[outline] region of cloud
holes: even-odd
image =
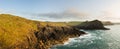
[[[58,13],[52,13],[54,12],[48,13],[28,13],[32,16],[34,16],[48,19],[61,20],[70,20],[73,19],[71,20],[82,19],[87,18],[87,16],[91,15],[86,12],[81,12],[76,9],[69,9]]]

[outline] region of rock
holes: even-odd
[[[37,44],[42,46],[38,46],[40,49],[47,49],[50,48],[52,45],[55,45],[55,44],[61,44],[64,43],[67,40],[68,40],[68,38],[70,38],[70,37],[77,37],[83,34],[85,34],[85,32],[80,31],[74,28],[69,26],[65,26],[63,27],[63,26],[45,26],[45,27],[40,27],[37,32],[35,32],[35,34],[39,44]],[[43,30],[41,31],[41,30]],[[42,44],[42,45],[41,45]]]
[[[101,21],[97,20],[92,20],[94,21],[87,21],[80,24],[76,26],[73,26],[80,29],[91,30],[95,30],[93,29],[97,30],[96,29],[106,30],[110,30],[107,28],[105,28]]]

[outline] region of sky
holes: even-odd
[[[104,20],[118,22],[120,22],[120,0],[0,0],[0,13],[6,13],[16,15],[30,19],[36,20],[47,21],[74,21],[89,20],[93,20],[95,19]]]

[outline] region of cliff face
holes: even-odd
[[[97,20],[92,20],[94,21],[87,21],[80,24],[74,27],[81,29],[88,29],[86,30],[98,29],[108,30],[108,28],[105,28],[101,21]]]
[[[83,32],[78,30],[78,29],[62,24],[64,25],[60,24],[46,23],[45,22],[43,23],[44,22],[33,21],[22,18],[15,16],[7,14],[1,14],[0,17],[0,49],[47,49],[51,47],[53,45],[57,44],[61,44],[68,40],[68,38],[73,37],[77,37],[83,34],[86,34]]]
[[[47,49],[53,45],[57,44],[61,44],[68,40],[68,38],[73,37],[77,37],[83,34],[85,34],[85,33],[76,29],[69,26],[52,26],[48,25],[44,27],[41,25],[38,26],[38,31],[36,32],[35,33],[37,40],[39,44],[38,45],[40,46],[36,47],[42,49]]]

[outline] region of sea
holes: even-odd
[[[80,30],[85,32],[88,34],[84,35],[83,35],[79,37],[71,38],[70,37],[68,41],[61,45],[56,45],[49,49],[120,49],[120,25],[111,25],[109,26],[105,26],[106,28],[110,28],[110,30]]]

